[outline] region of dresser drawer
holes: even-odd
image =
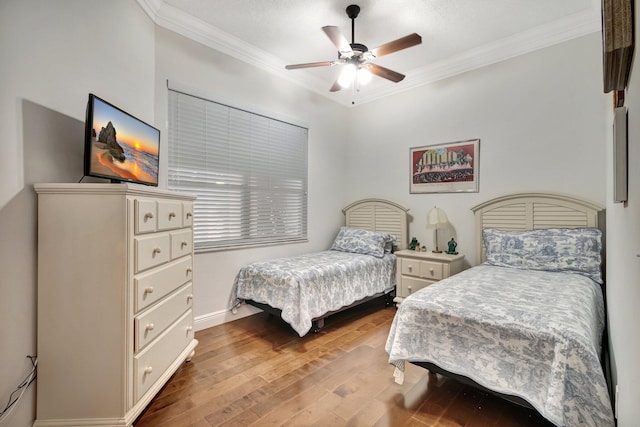
[[[183,256],[192,253],[193,245],[193,236],[191,228],[183,230],[176,231],[170,232],[171,240],[171,259],[175,259]]]
[[[403,276],[401,282],[401,294],[405,297],[410,295],[425,287],[437,282],[438,281],[433,281],[425,279],[420,279],[411,277]]]
[[[134,326],[135,346],[134,351],[139,351],[155,339],[159,335],[184,312],[192,307],[193,291],[191,282],[161,302],[134,318]]]
[[[166,230],[180,228],[182,227],[183,205],[182,201],[170,200],[158,200],[158,230]]]
[[[156,231],[157,217],[156,201],[147,199],[136,199],[134,203],[135,219],[135,234],[147,233]]]
[[[141,352],[134,357],[134,391],[135,401],[139,400],[150,387],[161,377],[176,358],[187,346],[194,339],[193,324],[193,313],[190,309],[171,326],[159,336],[157,340]]]
[[[193,225],[193,203],[191,202],[183,202],[183,211],[182,209],[183,217],[182,226],[187,227],[189,227]]]
[[[134,241],[135,273],[140,272],[152,267],[168,262],[170,258],[170,235],[166,233],[135,237]]]
[[[134,303],[134,308],[136,313],[141,310],[162,298],[187,282],[192,280],[192,257],[190,256],[162,266],[151,271],[138,275],[134,279],[135,294]]]
[[[435,280],[439,280],[443,278],[443,264],[438,262],[422,261],[420,263],[420,277]]]

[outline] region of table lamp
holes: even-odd
[[[434,207],[428,212],[427,217],[427,229],[435,229],[435,249],[431,252],[436,253],[443,253],[438,247],[438,228],[441,228],[448,224],[448,219],[446,214],[442,208]]]

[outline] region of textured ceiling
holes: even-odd
[[[137,0],[156,23],[247,62],[282,76],[345,105],[349,105],[353,99],[361,103],[385,96],[600,30],[600,0],[592,0],[301,0]],[[284,66],[288,64],[334,60],[337,56],[336,49],[320,28],[326,25],[338,26],[346,38],[351,42],[351,22],[344,10],[351,3],[359,4],[361,11],[355,22],[355,42],[367,45],[370,49],[414,32],[422,36],[422,44],[376,59],[375,63],[407,75],[403,81],[395,83],[376,77],[356,95],[349,89],[333,93],[328,90],[337,77],[340,66],[285,71]]]

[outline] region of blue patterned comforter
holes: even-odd
[[[614,425],[611,405],[599,358],[600,346],[604,323],[603,297],[600,286],[587,277],[573,273],[536,271],[493,266],[484,264],[472,268],[414,293],[403,301],[393,321],[386,345],[390,363],[396,366],[396,380],[402,383],[405,361],[420,361],[431,362],[448,371],[463,375],[488,388],[501,393],[518,396],[526,400],[547,419],[559,426],[581,426],[608,427]]]
[[[380,258],[368,255],[330,250],[326,251],[248,264],[241,268],[235,279],[232,295],[235,303],[246,299],[269,305],[282,311],[281,317],[302,337],[311,329],[313,319],[351,304],[368,296],[393,289],[396,284],[396,255],[386,254]]]

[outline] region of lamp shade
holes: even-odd
[[[441,227],[448,224],[448,218],[444,210],[438,207],[434,207],[428,212],[427,217],[427,228],[436,228]]]

